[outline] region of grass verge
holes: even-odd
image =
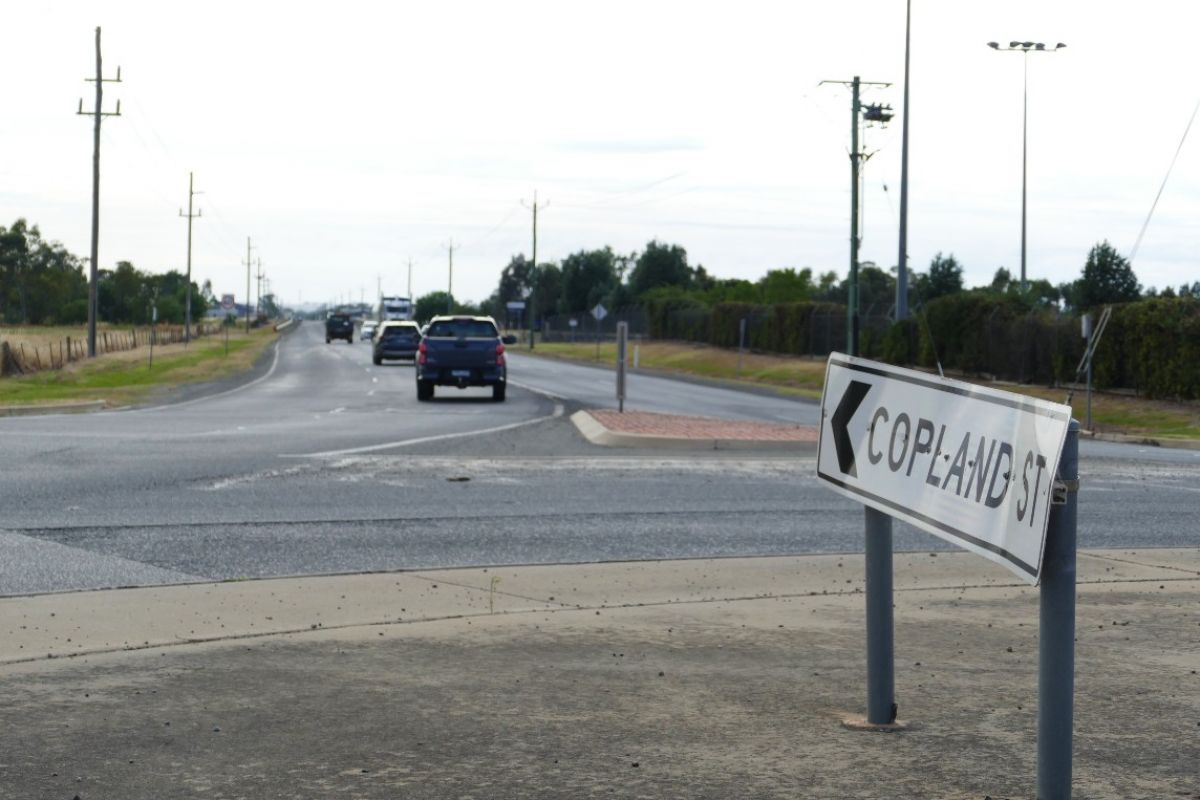
[[[227,356],[224,337],[214,336],[195,340],[186,348],[181,344],[154,348],[153,367],[149,362],[150,348],[144,347],[72,363],[62,369],[0,379],[0,405],[33,405],[90,400],[104,400],[110,407],[142,403],[182,385],[218,380],[249,370],[260,355],[279,335],[267,327],[250,333],[230,331]]]
[[[701,345],[672,342],[642,342],[638,344],[639,365],[645,368],[742,384],[771,387],[784,393],[819,399],[823,385],[825,358],[790,357],[745,353],[739,371],[736,351]],[[1178,438],[1200,440],[1200,403],[1177,403],[1116,395],[1092,393],[1092,422],[1097,432],[1123,434],[1153,438]],[[598,358],[595,343],[539,343],[534,351],[536,355],[585,363],[614,364],[616,359],[615,343],[600,343]],[[967,378],[970,382],[1061,403],[1065,402],[1067,391],[1062,388],[991,383]],[[1076,390],[1071,404],[1075,415],[1082,422],[1086,417],[1086,394]]]

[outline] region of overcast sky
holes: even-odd
[[[106,77],[121,66],[124,83],[104,85],[106,111],[120,98],[122,116],[103,123],[100,264],[126,260],[149,272],[185,267],[188,172],[194,172],[201,218],[194,224],[193,277],[244,299],[246,238],[284,302],[372,298],[379,276],[385,293],[404,293],[410,257],[415,295],[447,287],[447,242],[454,240],[454,293],[472,301],[489,295],[510,255],[530,250],[530,215],[520,199],[550,203],[539,217],[539,260],[556,260],[583,248],[639,250],[652,238],[679,244],[714,276],[757,279],[769,269],[790,266],[845,272],[848,265],[850,92],[823,79],[893,82],[863,96],[896,107],[894,123],[866,131],[864,260],[891,268],[897,259],[904,27],[904,0],[740,2],[276,2],[211,0],[196,4],[42,0],[5,6],[2,62],[7,109],[0,117],[0,225],[24,217],[82,257],[90,250],[92,119],[74,115],[80,98],[91,109],[95,26],[102,26]],[[1022,55],[989,50],[989,40],[1065,42],[1065,51],[1029,55],[1029,275],[1061,282],[1077,278],[1089,247],[1103,238],[1128,255],[1200,95],[1195,4],[1168,0],[1008,0],[1002,3],[913,0],[909,250],[911,267],[923,271],[938,250],[958,257],[969,286],[988,282],[998,266],[1019,270]],[[1145,286],[1200,281],[1194,255],[1200,236],[1200,130],[1185,145],[1133,267]]]

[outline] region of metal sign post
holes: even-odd
[[[1039,623],[1038,729],[1037,744],[1037,796],[1043,800],[1069,800],[1071,795],[1072,763],[1077,519],[1078,460],[1079,421],[1072,419],[1062,451],[1042,562]]]
[[[882,729],[894,723],[891,520],[894,516],[1005,567],[1033,586],[1041,583],[1040,608],[1038,751],[1038,796],[1044,800],[1070,799],[1072,765],[1076,547],[1079,422],[1071,418],[1071,407],[834,353],[826,368],[817,463],[817,478],[835,491],[866,505],[868,728]]]
[[[740,376],[742,369],[742,362],[745,343],[747,322],[746,318],[739,319],[739,340],[737,356],[737,374]]]
[[[600,323],[607,315],[607,310],[602,304],[598,303],[590,312],[595,320],[595,326],[596,360],[598,361],[600,357]]]
[[[628,334],[628,321],[619,321],[616,326],[617,348],[617,359],[616,372],[617,378],[616,391],[619,407],[619,413],[623,413],[624,402],[626,395],[626,369]]]

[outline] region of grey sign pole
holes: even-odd
[[[746,318],[741,318],[739,322],[739,341],[737,359],[737,374],[740,376],[742,368],[742,361],[745,344],[747,322]]]
[[[892,519],[889,515],[866,506],[865,517],[867,671],[868,694],[867,705],[867,723],[873,725],[890,725],[896,722],[897,708],[894,697],[894,648]]]
[[[1037,765],[1037,796],[1042,800],[1069,800],[1071,795],[1073,716],[1078,464],[1079,420],[1071,420],[1059,464],[1059,484],[1055,489],[1055,502],[1051,507],[1044,549],[1040,591]]]
[[[619,412],[623,414],[623,408],[626,395],[626,369],[628,334],[628,322],[622,321],[617,323],[616,329],[617,343],[617,363],[616,367],[617,381],[617,397],[619,405]]]

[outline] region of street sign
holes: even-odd
[[[824,386],[817,462],[818,478],[838,492],[1007,567],[1030,584],[1038,584],[1053,486],[1071,415],[1067,406],[835,353],[829,356]]]
[[[569,319],[569,326],[573,328],[577,327],[578,325],[578,320],[574,318],[570,318],[572,319]]]
[[[598,303],[590,312],[597,322],[601,321],[609,314],[602,304]]]
[[[223,294],[221,298],[221,307],[226,310],[232,310],[235,306],[235,296],[232,294]]]
[[[526,305],[525,301],[510,301],[506,303],[506,308],[510,311],[520,311],[525,309]]]

